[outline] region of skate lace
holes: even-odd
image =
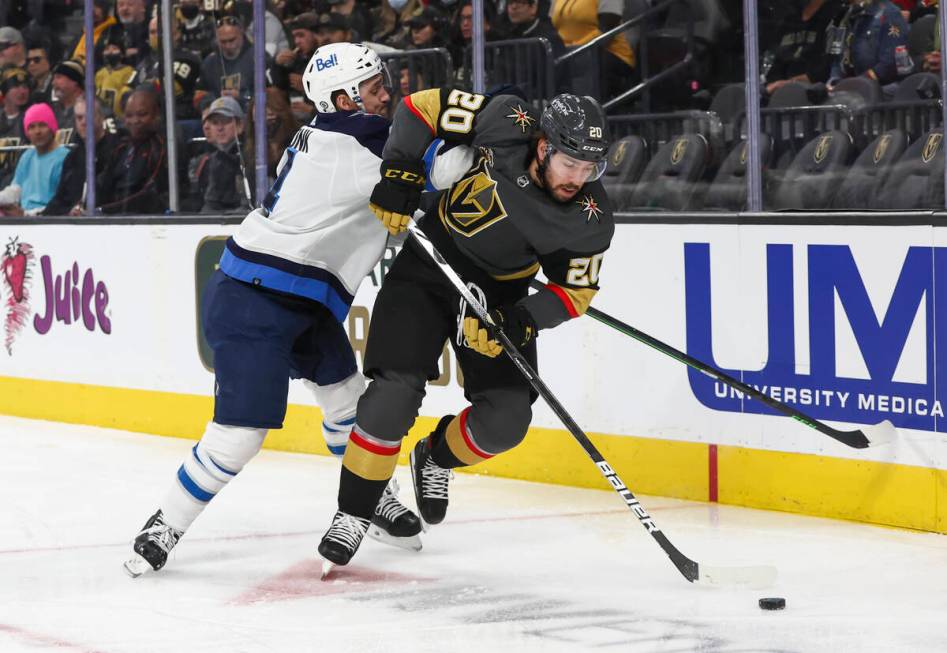
[[[340,543],[350,550],[355,551],[368,528],[368,520],[359,518],[342,512],[338,513],[333,523],[325,537],[329,539]]]
[[[429,457],[421,469],[422,485],[422,493],[424,498],[429,499],[437,499],[448,500],[448,482],[453,476],[452,470],[440,467]]]
[[[154,543],[166,553],[170,553],[171,549],[175,546],[178,541],[184,532],[179,531],[160,521],[156,521],[154,525],[143,531],[148,536],[148,540]]]
[[[397,497],[399,486],[393,478],[390,483],[385,489],[383,494],[376,509],[376,513],[387,520],[393,521],[410,511],[401,504]]]

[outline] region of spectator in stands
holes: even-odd
[[[114,28],[118,28],[118,21],[110,14],[111,6],[110,0],[94,0],[93,9],[93,41],[95,48],[94,60],[97,67],[101,62],[102,40],[103,34]],[[85,32],[84,29],[78,40],[71,49],[70,58],[84,64],[85,60]]]
[[[264,48],[268,55],[274,56],[279,52],[290,48],[290,42],[283,24],[275,12],[275,7],[271,1],[267,0],[264,18],[264,40],[265,44]],[[253,33],[252,15],[247,21],[249,33]]]
[[[451,39],[448,45],[455,68],[455,78],[459,84],[466,86],[471,85],[471,61],[467,55],[467,49],[472,44],[473,30],[473,9],[471,0],[465,0],[455,15],[451,30]],[[486,41],[496,41],[505,39],[505,34],[496,27],[497,19],[493,5],[485,2],[484,7],[483,25]]]
[[[411,42],[411,31],[407,24],[410,20],[421,13],[424,7],[419,0],[383,0],[380,5],[381,9],[374,19],[375,33],[373,40],[400,49],[406,49]]]
[[[134,67],[153,49],[149,42],[148,19],[146,13],[145,0],[117,0],[116,15],[121,25],[110,28],[110,32],[116,31],[120,33],[125,45],[125,61]]]
[[[940,73],[941,69],[941,47],[940,32],[939,13],[938,20],[935,24],[934,36],[931,49],[930,51],[924,53],[921,58],[921,67],[924,72]],[[935,12],[939,12],[939,8],[935,7]]]
[[[23,125],[23,117],[30,103],[30,80],[26,71],[21,68],[10,67],[0,71],[0,92],[3,96],[3,113],[0,117],[0,138],[17,138],[21,143],[25,138],[25,129]]]
[[[26,64],[26,50],[23,36],[20,31],[12,27],[7,26],[0,28],[0,68],[11,66],[15,66],[21,68],[25,68]]]
[[[74,128],[73,109],[75,102],[84,91],[84,67],[80,62],[73,60],[67,60],[57,65],[53,72],[52,86],[57,99],[53,105],[57,118],[59,129]]]
[[[128,132],[118,143],[102,172],[102,181],[99,198],[101,211],[108,214],[118,213],[131,214],[161,214],[167,210],[168,166],[166,143],[160,132],[160,98],[152,87],[142,86],[135,90],[128,99],[125,110],[125,126]]]
[[[330,12],[320,16],[318,31],[318,37],[321,41],[320,45],[333,43],[350,42],[353,40],[352,32],[349,25],[348,19],[341,13]]]
[[[194,106],[195,93],[201,65],[201,60],[193,51],[180,47],[181,33],[176,17],[172,16],[172,33],[174,41],[173,54],[173,69],[176,120],[195,120],[200,118],[200,113]],[[160,39],[158,18],[153,18],[149,23],[149,40],[156,45],[139,64],[132,85],[137,86],[143,83],[150,83],[160,87],[163,83],[163,55]]]
[[[12,183],[0,192],[0,214],[14,216],[39,214],[52,198],[59,183],[63,162],[68,152],[67,148],[58,145],[56,141],[57,122],[51,106],[45,104],[32,105],[26,112],[23,121],[27,137],[32,147],[25,151],[18,162]]]
[[[229,97],[222,97],[215,100],[204,112],[203,122],[210,149],[193,160],[189,166],[189,177],[192,189],[196,189],[197,195],[193,210],[217,213],[248,209],[247,190],[253,186],[252,180],[246,179],[239,139],[244,129],[244,112],[236,100]]]
[[[898,8],[888,0],[849,0],[851,6],[836,25],[836,36],[835,43],[830,39],[829,47],[838,53],[831,68],[830,87],[842,78],[865,75],[883,85],[891,84],[913,71],[913,65],[907,52],[907,36],[909,28]]]
[[[306,12],[297,16],[288,26],[293,37],[294,49],[281,51],[276,55],[275,63],[286,71],[290,92],[290,102],[294,113],[302,117],[311,115],[315,106],[310,102],[305,94],[302,84],[302,76],[315,50],[322,45],[322,36],[319,32],[319,16],[311,12]]]
[[[237,99],[245,106],[253,92],[254,66],[252,45],[246,39],[242,22],[235,16],[224,16],[217,22],[217,37],[219,52],[214,52],[202,61],[199,86],[217,97],[226,95]],[[272,66],[272,59],[266,54],[266,63],[268,68]]]
[[[539,12],[539,0],[507,0],[505,16],[498,22],[510,39],[530,38],[544,38],[548,40],[551,46],[554,57],[558,57],[565,53],[565,47],[561,37],[548,16]]]
[[[327,0],[330,7],[330,12],[344,16],[352,33],[351,41],[365,41],[370,39],[373,32],[371,14],[369,9],[366,3],[357,3],[356,0]]]
[[[32,103],[38,103],[42,102],[51,103],[52,73],[48,43],[41,41],[28,44],[27,59],[27,69],[33,81],[33,87]]]
[[[206,57],[215,50],[215,30],[213,19],[202,11],[202,2],[198,0],[181,0],[178,10],[181,18],[179,22],[180,34],[180,46],[193,52],[202,59]]]
[[[132,90],[131,85],[136,75],[136,70],[125,62],[124,40],[117,33],[113,33],[108,36],[103,49],[103,58],[104,66],[97,71],[95,77],[96,95],[110,107],[112,114],[120,121],[124,114],[124,105],[126,97]]]
[[[79,97],[74,108],[76,129],[78,136],[75,145],[69,152],[64,160],[60,180],[54,195],[41,213],[46,216],[65,215],[83,215],[84,207],[80,205],[84,196],[86,180],[86,155],[85,144],[87,137],[87,109],[84,97]],[[120,140],[118,136],[105,130],[104,117],[108,110],[107,106],[99,99],[94,103],[93,134],[96,142],[95,149],[96,187],[98,193],[101,186],[99,177],[105,168]]]
[[[790,16],[782,23],[775,48],[764,55],[764,61],[772,59],[772,65],[766,73],[766,93],[770,95],[789,82],[801,82],[805,83],[826,82],[829,77],[832,61],[826,50],[826,29],[839,14],[843,7],[841,0],[808,0],[799,12]]]
[[[268,87],[266,91],[266,110],[265,114],[266,130],[267,174],[270,182],[275,178],[277,165],[298,128],[299,124],[293,114],[284,93],[275,87]],[[246,129],[245,148],[245,161],[255,161],[254,129],[255,113],[255,104],[251,103]]]
[[[566,47],[571,48],[585,44],[607,31],[616,27],[623,21],[624,3],[620,0],[555,0],[552,11],[552,21],[559,33]],[[609,41],[606,47],[600,49],[601,55],[599,60],[600,86],[603,100],[616,96],[628,88],[635,78],[635,54],[624,36],[620,34]]]
[[[410,37],[408,42],[403,44],[404,48],[409,50],[444,47],[446,43],[447,21],[440,11],[432,7],[428,7],[407,21],[407,26],[410,31]]]

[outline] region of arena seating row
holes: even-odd
[[[767,136],[761,141],[764,170],[764,207],[773,210],[822,210],[826,209],[901,210],[942,208],[944,200],[943,130],[938,127],[912,142],[902,129],[887,130],[864,148],[858,151],[849,133],[837,130],[824,132],[804,145],[784,168],[773,167],[772,139]],[[660,147],[649,159],[647,143],[640,136],[627,136],[614,143],[609,154],[609,166],[603,180],[617,211],[657,210],[678,211],[711,210],[741,211],[745,209],[747,145],[744,141],[733,147],[720,166],[712,170],[709,143],[701,134],[683,134]]]

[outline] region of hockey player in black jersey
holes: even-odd
[[[583,314],[597,291],[602,259],[614,232],[612,210],[600,181],[608,145],[604,113],[595,99],[567,94],[557,96],[539,118],[523,100],[511,95],[485,96],[452,89],[432,89],[409,95],[396,110],[391,134],[383,152],[382,178],[373,191],[370,208],[393,234],[403,231],[418,207],[425,176],[421,155],[435,137],[470,149],[472,163],[420,222],[420,227],[475,294],[483,299],[493,318],[535,367],[537,333]],[[414,241],[410,239],[390,269],[376,301],[368,338],[364,370],[373,381],[360,399],[341,472],[338,510],[318,549],[328,564],[347,564],[358,548],[378,500],[394,470],[402,441],[417,417],[427,382],[439,377],[438,363],[445,340],[450,339],[463,372],[465,396],[471,405],[441,418],[435,430],[411,451],[411,467],[419,513],[425,526],[439,523],[445,518],[451,469],[479,463],[516,446],[524,438],[531,420],[532,389],[486,328],[461,301],[453,288]],[[536,294],[527,294],[529,283],[541,268],[549,283]]]

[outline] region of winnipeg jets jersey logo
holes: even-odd
[[[583,198],[577,201],[581,208],[581,212],[586,212],[586,223],[589,224],[593,217],[600,223],[601,221],[600,216],[603,212],[594,198],[590,195],[585,195]]]
[[[521,105],[518,105],[510,109],[514,112],[504,117],[512,119],[515,125],[521,128],[521,133],[526,133],[535,121],[535,119],[528,114],[528,109],[523,109]]]

